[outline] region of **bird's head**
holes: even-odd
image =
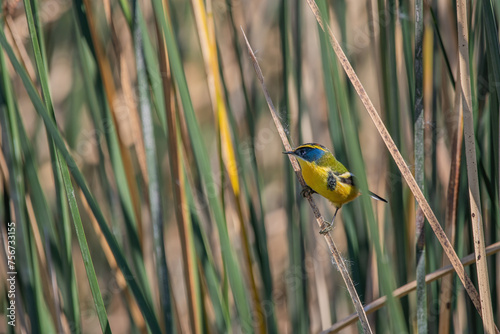
[[[331,154],[325,146],[315,143],[306,143],[308,144],[303,144],[297,147],[291,151],[286,151],[282,153],[286,154],[290,154],[299,158],[299,161],[302,160],[310,163],[317,162],[327,154]]]

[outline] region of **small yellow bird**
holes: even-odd
[[[285,154],[290,154],[298,158],[298,161],[301,167],[303,177],[307,185],[300,193],[304,196],[307,194],[317,193],[329,200],[335,206],[336,210],[331,223],[325,222],[328,226],[320,231],[321,234],[327,233],[331,228],[338,211],[342,205],[351,201],[358,197],[361,193],[355,183],[354,175],[347,170],[345,166],[340,163],[327,148],[322,145],[315,143],[306,143],[290,151],[282,152]],[[387,203],[387,200],[369,191],[370,196],[375,199]]]

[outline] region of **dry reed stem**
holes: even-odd
[[[440,243],[468,293],[479,314],[482,314],[481,309],[481,305],[478,293],[472,282],[465,272],[464,268],[444,232],[437,219],[416,182],[411,172],[398,149],[360,81],[341,47],[329,26],[323,22],[319,9],[313,0],[306,0],[318,22],[324,31],[328,33],[330,43],[359,97],[366,109],[372,120],[409,187],[420,206]]]
[[[457,25],[459,52],[460,80],[463,113],[464,117],[464,129],[465,149],[469,187],[469,192],[471,216],[475,252],[477,259],[477,272],[484,329],[486,333],[494,333],[495,329],[492,307],[486,257],[484,243],[484,235],[481,210],[480,209],[480,197],[475,145],[474,124],[472,112],[472,102],[470,82],[469,63],[468,31],[467,22],[467,1],[461,0],[456,2],[457,16]]]
[[[463,135],[463,117],[460,94],[459,95],[460,85],[460,81],[456,83],[455,100],[455,111],[458,116],[457,123],[457,127],[453,136],[451,156],[452,156],[447,194],[447,202],[445,214],[445,229],[446,233],[449,237],[452,246],[455,239],[456,225],[456,220],[459,186],[459,180],[461,160]],[[443,277],[441,286],[440,299],[439,333],[445,334],[449,333],[450,327],[450,317],[451,309],[449,306],[451,302],[452,290],[444,287],[450,286],[453,281],[453,275],[450,274]],[[443,265],[449,265],[449,260],[443,255]],[[457,67],[459,72],[459,65]]]
[[[9,184],[7,180],[9,180],[9,173],[7,165],[4,154],[3,155],[3,150],[0,150],[0,191],[4,191],[5,188],[9,193]],[[0,137],[0,145],[3,145],[2,141]]]
[[[331,333],[335,333],[354,323],[358,318],[357,314],[354,313],[339,321],[329,328],[320,333],[322,334]],[[450,264],[439,269],[431,273],[426,275],[425,280],[427,284],[428,284],[440,278],[453,273],[454,269],[452,265]],[[416,289],[416,281],[412,281],[394,290],[392,294],[394,298],[401,298],[407,295]],[[384,306],[387,301],[387,296],[383,296],[364,306],[364,309],[367,314],[371,314]],[[500,242],[491,245],[486,248],[486,257],[500,252]],[[460,260],[463,265],[468,266],[476,262],[474,253],[472,253]],[[447,288],[451,291],[453,286],[448,284]]]
[[[128,110],[128,117],[125,118],[132,133],[132,144],[136,151],[136,155],[143,182],[145,187],[149,184],[149,175],[147,169],[146,155],[142,132],[140,116],[136,103],[133,97],[134,95],[129,70],[126,64],[126,56],[122,49],[116,28],[112,20],[110,22],[110,26],[112,30],[112,35],[115,42],[119,61],[120,79],[124,102],[125,102]],[[144,253],[144,239],[143,224],[138,224],[137,229],[138,238],[141,242],[141,249]],[[149,208],[149,194],[146,190],[144,193],[144,198]],[[123,124],[124,119],[122,119],[119,124]],[[119,125],[123,128],[125,126]],[[117,129],[119,131],[123,130]]]
[[[120,77],[122,88],[124,101],[129,112],[129,124],[132,130],[133,144],[135,148],[140,171],[144,185],[149,185],[149,175],[147,170],[147,166],[145,148],[141,126],[141,122],[136,102],[134,98],[134,90],[132,86],[132,81],[129,69],[126,63],[126,58],[123,52],[120,53],[119,60]],[[115,26],[113,28],[113,34],[117,34]],[[142,237],[142,230],[141,235]]]
[[[191,225],[188,212],[184,209],[188,207],[186,200],[185,187],[181,151],[179,150],[177,118],[175,103],[175,94],[171,74],[167,47],[159,22],[155,19],[155,24],[158,46],[160,71],[163,85],[163,93],[165,102],[167,126],[168,130],[167,135],[167,141],[170,154],[169,153],[174,199],[175,205],[174,206],[181,244],[184,274],[186,281],[187,299],[189,318],[191,333],[202,333],[202,328],[201,315],[197,312],[201,307],[198,303],[197,295],[198,289],[198,282],[197,267],[192,239]],[[165,15],[169,17],[169,8],[167,2],[163,1],[164,8],[167,8]]]
[[[324,234],[324,236],[338,269],[340,272],[349,292],[363,329],[364,333],[372,333],[367,317],[354,285],[344,261],[329,232]],[[241,28],[252,63],[260,83],[273,119],[286,151],[292,150],[285,131],[278,116],[265,84],[262,72],[254,53],[242,28]],[[323,228],[325,220],[323,218],[311,195],[309,193],[306,197],[312,209],[317,222],[320,228]],[[288,155],[293,168],[301,186],[306,188],[306,184],[302,176],[298,161],[292,155]]]

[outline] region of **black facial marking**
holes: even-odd
[[[330,171],[328,172],[327,183],[327,189],[333,191],[335,190],[337,181],[335,176],[332,171]]]

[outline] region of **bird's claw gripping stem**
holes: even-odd
[[[306,185],[301,191],[300,193],[302,197],[307,197],[311,195],[316,192],[312,189],[312,188]]]
[[[318,232],[322,235],[329,233],[333,228],[333,224],[325,220],[323,220],[322,229]]]

